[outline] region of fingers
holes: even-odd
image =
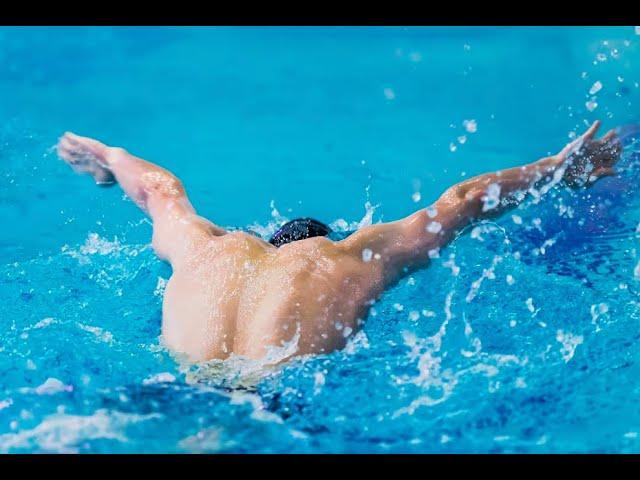
[[[617,137],[617,133],[615,129],[611,129],[602,137],[602,141],[607,142]]]
[[[60,157],[65,160],[71,163],[75,163],[76,162],[86,155],[87,152],[79,145],[73,143],[73,141],[63,136],[60,140],[57,146],[57,152]]]
[[[600,120],[596,120],[582,136],[581,136],[583,140],[591,140],[594,136],[598,130],[601,124]]]
[[[568,144],[560,151],[559,155],[564,158],[582,148],[583,145],[590,143],[601,124],[599,120],[597,120],[588,128],[586,132]]]
[[[60,141],[62,142],[63,140],[68,144],[76,148],[81,148],[88,151],[94,155],[101,157],[105,155],[106,145],[99,141],[88,137],[83,137],[75,134],[71,132],[67,131],[63,136]]]
[[[615,169],[612,167],[603,167],[596,169],[593,173],[600,177],[608,176],[612,176],[616,174]]]
[[[591,184],[595,183],[598,179],[609,176],[614,176],[616,173],[614,167],[599,167],[593,171],[589,177],[589,183]]]
[[[66,131],[61,138],[65,139],[70,143],[75,145],[79,143],[79,139],[81,138],[71,132],[67,131]]]
[[[57,153],[59,157],[65,160],[69,161],[73,160],[77,153],[76,147],[72,144],[70,140],[63,136],[59,141],[57,145]]]

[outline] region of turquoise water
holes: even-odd
[[[240,359],[191,367],[172,357],[159,343],[162,288],[171,271],[150,251],[150,224],[118,188],[102,189],[71,173],[51,150],[61,132],[70,130],[120,146],[169,168],[182,179],[197,210],[220,225],[255,229],[266,236],[286,219],[309,215],[338,227],[397,219],[429,204],[449,185],[479,173],[525,163],[557,151],[592,119],[602,119],[604,129],[639,121],[640,39],[633,27],[588,28],[0,28],[0,217],[4,221],[0,244],[0,452],[640,452],[640,327],[638,235],[639,212],[637,146],[628,142],[619,174],[578,195],[558,189],[493,221],[471,226],[426,269],[404,279],[376,303],[365,327],[343,351],[293,361],[277,371]],[[603,89],[589,95],[597,81]]]

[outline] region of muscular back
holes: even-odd
[[[225,358],[233,353],[251,358],[262,358],[270,346],[277,347],[292,340],[297,344],[296,354],[319,353],[342,347],[350,333],[356,330],[370,303],[382,290],[382,270],[374,261],[364,262],[360,256],[353,255],[336,243],[320,236],[291,243],[278,248],[248,234],[237,232],[221,236],[209,236],[203,239],[190,256],[174,270],[174,274],[168,284],[164,300],[163,337],[169,348],[185,353],[194,360]]]

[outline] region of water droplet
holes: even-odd
[[[482,211],[485,212],[494,208],[497,207],[500,202],[500,193],[501,189],[499,184],[495,183],[491,183],[487,188],[485,195],[483,195],[481,199],[483,203]]]
[[[526,303],[528,309],[532,314],[535,310],[535,308],[533,302],[533,300],[531,297],[527,299],[525,303]]]
[[[386,99],[389,100],[394,100],[395,98],[395,92],[390,88],[385,88],[383,92]]]
[[[589,92],[590,95],[594,95],[601,90],[603,86],[601,82],[600,81],[596,81],[592,86],[589,91]]]
[[[440,232],[442,228],[442,226],[439,222],[435,221],[430,223],[429,223],[426,229],[428,232],[436,234]]]
[[[470,133],[475,133],[477,130],[477,124],[476,120],[472,119],[470,120],[465,120],[463,121],[463,125],[466,131]]]

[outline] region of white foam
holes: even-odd
[[[64,245],[61,250],[63,255],[68,255],[78,260],[81,265],[91,263],[91,257],[95,255],[119,257],[122,254],[133,257],[146,250],[151,245],[143,245],[133,246],[121,244],[116,235],[112,241],[108,240],[93,232],[90,232],[84,244],[77,250],[72,248],[68,245]]]
[[[162,298],[164,295],[168,281],[168,279],[166,279],[158,275],[156,287],[154,291],[154,295]]]
[[[453,292],[449,292],[445,300],[445,313],[446,317],[439,329],[434,335],[425,339],[418,339],[414,333],[406,331],[402,333],[405,344],[411,349],[408,355],[411,360],[417,360],[418,375],[414,377],[406,377],[396,378],[398,384],[409,383],[422,387],[425,392],[432,388],[441,391],[441,395],[436,397],[426,393],[415,399],[407,406],[395,411],[392,418],[407,414],[411,415],[419,408],[425,406],[432,406],[443,402],[450,396],[457,383],[457,378],[450,369],[441,370],[441,358],[437,355],[442,346],[442,339],[446,333],[446,329],[449,322],[453,317],[451,310],[451,304]]]
[[[468,303],[472,301],[476,296],[479,289],[485,279],[495,279],[495,273],[494,275],[495,268],[504,258],[498,255],[497,255],[493,258],[491,266],[487,269],[484,269],[482,275],[478,279],[473,282],[469,291],[466,297],[466,302]]]
[[[491,183],[487,188],[486,192],[481,198],[483,205],[482,211],[485,212],[491,210],[495,208],[499,205],[500,201],[500,195],[501,189],[500,185],[496,183]]]
[[[256,394],[235,390],[229,396],[231,400],[230,405],[238,405],[249,404],[252,408],[251,418],[263,422],[268,422],[280,424],[284,423],[281,417],[274,413],[269,411],[265,406],[260,396]]]
[[[99,327],[87,325],[78,322],[77,326],[82,330],[92,334],[99,340],[105,343],[109,343],[110,344],[114,342],[114,338],[112,333]]]
[[[73,386],[64,384],[63,382],[56,378],[50,377],[42,384],[37,387],[33,388],[24,387],[19,389],[20,392],[24,394],[50,395],[54,395],[58,393],[65,392],[69,392],[73,391]]]
[[[609,309],[608,305],[605,303],[601,303],[599,304],[593,304],[590,308],[590,312],[592,320],[592,324],[596,327],[595,331],[597,332],[601,330],[599,323],[599,318],[608,313]]]
[[[340,232],[348,232],[358,230],[364,227],[372,225],[373,221],[373,216],[379,205],[373,205],[368,201],[364,204],[365,210],[365,214],[361,219],[350,223],[343,219],[338,219],[330,224],[329,226],[333,231]]]
[[[318,395],[322,389],[323,385],[324,386],[326,381],[325,376],[323,372],[315,372],[314,375],[314,395]]]
[[[455,260],[455,254],[450,254],[449,259],[448,261],[442,263],[443,266],[451,269],[452,273],[453,276],[457,276],[460,272],[460,267],[456,265]]]
[[[236,442],[231,440],[223,444],[221,439],[223,432],[222,427],[210,427],[199,431],[195,434],[184,438],[178,443],[179,447],[191,453],[216,452],[223,448],[223,446],[228,448],[236,446]]]
[[[176,359],[181,365],[181,372],[185,374],[185,381],[189,384],[214,381],[221,381],[231,386],[253,386],[261,379],[280,367],[283,362],[293,356],[298,350],[298,344],[300,337],[300,326],[299,322],[296,326],[296,332],[289,341],[283,342],[279,345],[267,345],[265,355],[259,359],[248,358],[240,355],[232,354],[225,360],[215,359],[197,364],[193,364],[186,359],[176,355]]]
[[[15,449],[36,448],[41,451],[63,453],[77,453],[79,444],[86,440],[104,439],[115,440],[121,442],[128,441],[123,431],[128,425],[152,419],[162,417],[158,414],[138,415],[100,409],[88,416],[61,414],[48,415],[42,422],[32,429],[0,435],[0,452],[7,453]]]
[[[583,343],[583,336],[579,335],[575,335],[571,333],[558,330],[556,336],[556,340],[562,344],[560,352],[565,362],[567,363],[573,358],[576,349],[579,345]]]
[[[172,374],[168,372],[162,372],[150,376],[144,379],[142,382],[143,385],[151,385],[161,383],[172,383],[176,381],[176,377]]]
[[[51,317],[48,317],[43,319],[34,325],[33,328],[36,329],[44,328],[54,323],[55,323],[55,319]]]

